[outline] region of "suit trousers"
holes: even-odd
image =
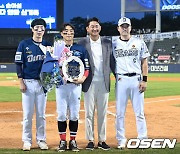
[[[95,108],[97,111],[97,117],[98,135],[98,141],[105,141],[106,139],[106,127],[107,119],[106,117],[108,104],[108,100],[109,94],[106,89],[104,81],[92,81],[92,82],[87,92],[84,93],[84,97],[85,115],[85,122],[86,138],[87,140],[91,140],[94,141],[94,124]]]

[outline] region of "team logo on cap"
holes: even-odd
[[[126,18],[124,16],[123,21],[124,22],[126,22]]]

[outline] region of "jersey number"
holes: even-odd
[[[134,57],[133,62],[136,63],[136,58],[135,59]]]

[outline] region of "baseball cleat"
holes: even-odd
[[[61,140],[57,150],[59,152],[64,152],[67,148],[67,141]]]
[[[119,144],[117,148],[121,150],[125,149],[125,144],[120,144],[120,146]]]
[[[30,151],[31,147],[31,143],[27,142],[24,142],[23,149],[23,151]]]
[[[48,150],[48,147],[46,142],[44,141],[39,141],[38,143],[38,147],[42,150]]]
[[[75,140],[70,140],[69,143],[69,149],[73,151],[74,152],[79,152],[79,150],[77,144]]]

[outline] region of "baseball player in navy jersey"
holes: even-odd
[[[33,35],[32,38],[31,38],[21,41],[17,49],[16,55],[15,56],[15,60],[17,71],[17,75],[20,82],[20,90],[22,93],[22,98],[23,118],[23,122],[22,141],[24,142],[23,149],[24,150],[29,151],[31,147],[32,143],[32,121],[34,109],[34,105],[36,109],[36,140],[39,147],[43,150],[47,150],[49,148],[48,147],[46,143],[46,134],[45,129],[46,125],[45,116],[46,100],[46,96],[43,90],[42,86],[40,82],[40,77],[39,77],[44,58],[45,58],[46,47],[49,48],[51,44],[44,40],[43,41],[43,37],[45,30],[46,26],[46,22],[42,19],[41,18],[37,19],[34,19],[31,24],[31,27]]]
[[[83,46],[76,44],[73,42],[74,34],[74,27],[70,24],[68,23],[63,25],[61,29],[61,34],[63,38],[66,47],[72,52],[72,56],[75,56],[81,59],[84,65],[85,71],[83,77],[79,79],[75,79],[71,82],[67,81],[67,83],[56,88],[56,96],[57,108],[58,118],[57,116],[58,123],[58,127],[60,138],[60,143],[58,149],[59,152],[65,151],[67,148],[66,134],[67,122],[68,118],[69,120],[69,126],[70,134],[69,149],[73,151],[79,151],[75,138],[77,133],[78,128],[78,124],[80,105],[81,92],[82,86],[80,85],[84,82],[87,77],[89,73],[89,69],[88,54],[86,50]],[[54,55],[57,56],[59,55]]]
[[[147,138],[147,131],[146,122],[144,114],[144,91],[146,90],[147,84],[148,66],[147,59],[150,55],[148,51],[147,47],[144,41],[138,38],[133,37],[130,33],[131,29],[131,22],[129,18],[123,17],[118,22],[118,30],[120,34],[119,38],[113,42],[113,52],[116,62],[116,137],[118,141],[118,148],[121,149],[125,148],[125,145],[127,140],[125,136],[125,122],[124,122],[127,103],[129,97],[130,97],[132,104],[133,109],[135,113],[137,129],[138,134],[137,138],[142,139]]]

